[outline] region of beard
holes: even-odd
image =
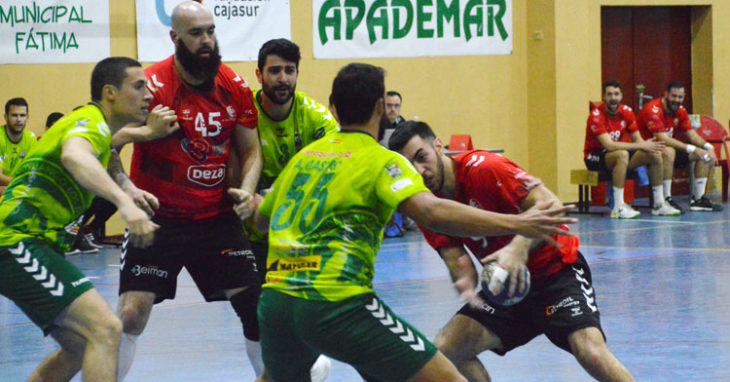
[[[175,56],[185,71],[191,76],[196,79],[203,81],[203,84],[194,87],[204,90],[208,90],[212,89],[221,63],[221,57],[219,53],[219,49],[217,39],[215,44],[215,48],[212,50],[207,47],[202,47],[195,52],[191,52],[181,39],[176,46]],[[205,58],[198,56],[203,53],[209,53],[209,57]]]
[[[390,127],[390,122],[388,118],[387,117],[386,113],[383,113],[380,120],[377,140],[380,141],[383,139],[385,132],[386,129]],[[388,145],[388,142],[385,142],[386,146]]]
[[[439,177],[437,187],[439,188],[436,190],[432,190],[433,193],[440,193],[443,188],[444,182],[444,166],[443,161],[441,157],[441,155],[437,155],[437,172]],[[433,144],[432,142],[431,145],[434,150],[434,152],[438,153]]]
[[[291,99],[294,97],[296,86],[296,82],[292,85],[275,85],[273,86],[265,84],[262,86],[262,90],[269,100],[278,105],[283,105],[287,103]],[[276,92],[278,90],[286,90],[289,92],[283,97],[279,97]]]

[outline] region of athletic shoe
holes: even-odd
[[[622,219],[632,219],[637,217],[642,214],[638,211],[634,210],[631,206],[627,204],[622,205],[617,207],[612,210],[611,214],[611,218]]]
[[[702,196],[700,199],[696,200],[693,198],[690,203],[690,211],[722,211],[724,207],[720,204],[713,202],[705,196]]]
[[[676,203],[672,198],[671,196],[667,197],[666,196],[665,200],[671,207],[679,211],[680,213],[681,214],[685,212],[683,208]],[[675,215],[670,215],[673,216]]]
[[[90,233],[86,233],[82,239],[86,241],[89,245],[98,249],[104,248],[103,247],[96,239],[93,233],[89,232]]]
[[[323,355],[320,355],[312,367],[310,371],[311,382],[323,382],[329,377],[331,369],[331,362],[329,358]]]
[[[77,240],[74,248],[70,251],[65,253],[66,255],[87,254],[93,254],[98,253],[99,249],[91,244],[88,240],[85,235],[81,235]]]
[[[652,210],[652,215],[659,216],[678,216],[682,214],[681,211],[673,207],[669,203],[665,202],[658,206],[655,206]]]

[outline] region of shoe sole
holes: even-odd
[[[640,214],[635,215],[635,216],[628,217],[614,216],[612,213],[611,218],[614,219],[634,219],[640,217]]]
[[[655,216],[681,216],[682,214],[681,212],[677,213],[670,214],[666,214],[654,213],[652,210],[652,215]]]
[[[690,207],[690,210],[696,212],[720,212],[723,210],[721,209],[717,209],[705,207]]]

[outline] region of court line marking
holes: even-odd
[[[602,234],[616,232],[633,232],[650,230],[654,230],[662,228],[670,228],[676,226],[676,224],[671,225],[660,225],[649,227],[633,227],[618,229],[614,229],[594,231],[574,231],[575,234],[579,236],[585,235]],[[730,223],[730,220],[718,220],[720,221],[700,222],[691,222],[691,225],[702,226],[718,224],[723,224]]]

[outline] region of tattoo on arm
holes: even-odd
[[[130,182],[129,178],[125,172],[119,154],[116,150],[112,150],[108,166],[108,173],[117,184],[122,188],[129,180]]]

